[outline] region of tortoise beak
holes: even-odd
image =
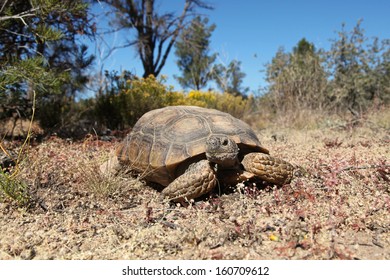
[[[238,158],[237,158],[239,150],[237,144],[231,139],[225,136],[210,136],[206,142],[206,156],[209,161],[217,164],[224,167],[231,167],[236,166],[238,162]]]

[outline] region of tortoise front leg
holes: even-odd
[[[274,158],[269,155],[261,153],[250,153],[245,156],[241,163],[244,166],[245,170],[254,174],[263,180],[277,185],[281,185],[289,183],[292,180],[295,167],[289,163],[285,161],[280,159]]]
[[[165,188],[162,192],[162,194],[168,197],[172,200],[181,202],[185,200],[185,199],[189,200],[200,196],[209,192],[216,186],[217,180],[215,172],[211,166],[209,160],[201,160],[201,161],[191,164],[184,174],[178,177]]]

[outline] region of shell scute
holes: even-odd
[[[206,140],[211,135],[222,135],[227,136],[234,140],[239,146],[241,152],[259,151],[269,153],[266,149],[262,148],[260,142],[248,124],[231,116],[231,115],[213,109],[209,109],[192,106],[172,106],[150,111],[142,116],[120,146],[117,151],[119,161],[130,166],[133,169],[143,174],[146,179],[160,184],[166,186],[177,177],[177,170],[181,163],[185,162],[189,163],[193,160],[205,159]]]

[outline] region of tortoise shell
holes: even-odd
[[[227,136],[235,141],[239,148],[239,161],[248,152],[260,152],[268,154],[268,150],[262,147],[256,135],[248,124],[226,113],[214,109],[210,109],[193,106],[170,106],[164,108],[153,110],[146,113],[141,117],[119,147],[117,151],[119,162],[128,166],[142,175],[147,180],[166,186],[185,171],[188,166],[192,163],[206,158],[205,152],[207,138],[212,135],[221,136]]]

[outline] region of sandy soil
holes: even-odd
[[[351,130],[330,129],[303,131],[267,129],[261,132],[259,136],[264,146],[270,149],[271,154],[303,167],[308,172],[284,187],[240,185],[233,189],[217,190],[212,194],[186,207],[173,204],[161,198],[159,192],[127,174],[120,174],[116,177],[99,175],[98,167],[116,145],[116,141],[107,142],[90,138],[80,142],[73,142],[53,137],[31,147],[27,157],[21,164],[18,178],[27,183],[32,202],[29,208],[21,207],[3,195],[0,205],[0,259],[390,259],[390,133],[383,129],[356,128]],[[18,147],[18,142],[3,143],[10,149]]]

